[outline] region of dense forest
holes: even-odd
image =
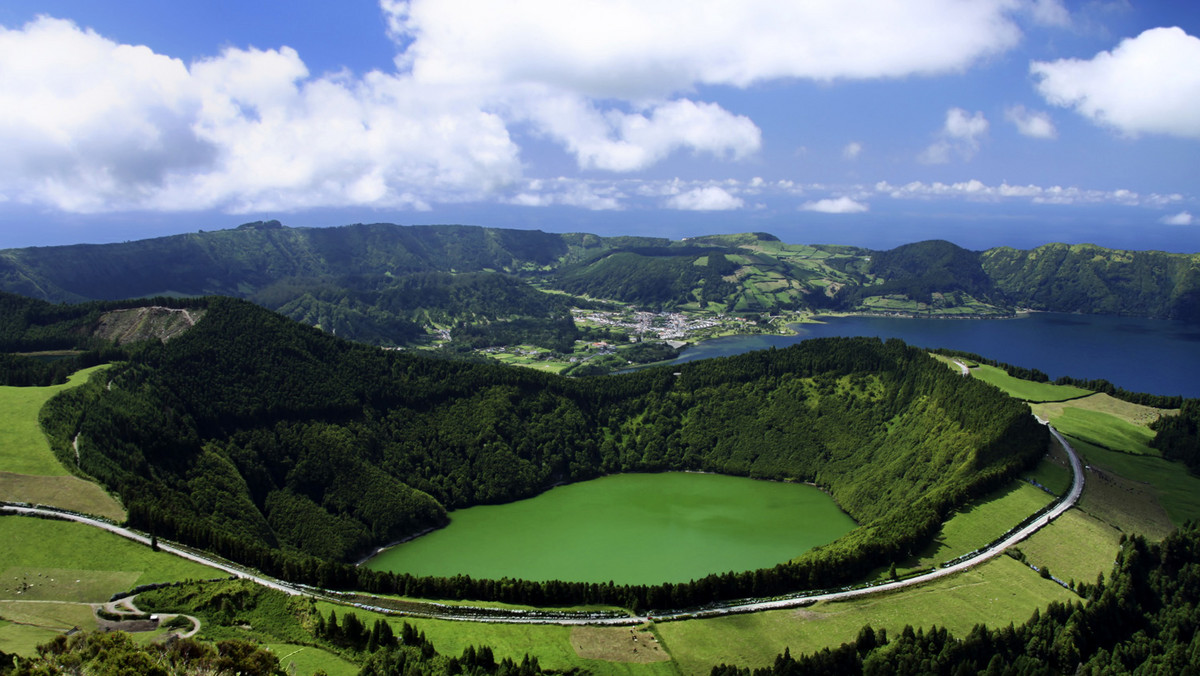
[[[1048,436],[1023,405],[974,380],[961,378],[922,352],[895,340],[835,339],[614,377],[573,379],[495,365],[455,361],[349,343],[235,299],[213,298],[196,327],[166,343],[151,343],[96,381],[61,394],[43,410],[43,423],[63,461],[122,495],[133,526],[208,548],[295,580],[446,596],[525,598],[564,602],[600,598],[640,605],[685,603],[841,583],[927,542],[950,511],[1036,460],[1045,450]],[[812,481],[824,487],[861,526],[843,539],[766,572],[719,576],[672,588],[617,589],[606,585],[496,585],[487,581],[422,579],[337,567],[373,547],[445,524],[447,509],[525,498],[556,484],[624,471],[699,470],[773,479]]]
[[[1200,254],[1173,254],[1156,251],[1136,251],[1114,250],[1092,245],[1049,244],[1030,250],[1017,250],[1005,247],[987,250],[979,254],[982,268],[998,289],[1019,306],[1040,310],[1200,320]]]
[[[1189,399],[1182,402],[1180,414],[1175,416],[1164,416],[1152,423],[1151,428],[1157,432],[1149,445],[1160,450],[1165,458],[1182,461],[1193,473],[1200,474],[1200,399]]]
[[[1200,254],[1110,250],[1090,245],[1051,244],[1030,250],[998,248],[976,253],[944,241],[920,242],[882,251],[832,245],[790,246],[767,234],[713,235],[680,241],[641,237],[609,237],[463,226],[351,225],[327,228],[289,228],[270,220],[231,229],[112,244],[0,250],[0,290],[55,302],[217,294],[244,298],[339,336],[380,345],[406,345],[422,339],[432,325],[462,337],[468,347],[517,341],[563,352],[575,339],[565,320],[566,307],[601,299],[632,303],[649,310],[712,309],[747,315],[809,309],[851,311],[879,309],[870,299],[909,300],[911,312],[968,307],[983,315],[1008,314],[1016,308],[1200,320]]]
[[[770,667],[752,670],[723,664],[712,669],[713,676],[790,676],[804,674],[937,675],[982,674],[1196,674],[1200,663],[1200,528],[1191,523],[1157,544],[1150,544],[1138,535],[1124,542],[1110,579],[1088,586],[1085,600],[1068,604],[1054,603],[1022,625],[993,628],[977,625],[968,635],[957,637],[935,626],[927,630],[907,628],[892,637],[867,625],[853,642],[798,658],[785,651]]]
[[[913,300],[930,305],[934,303],[934,294],[941,294],[956,299],[950,305],[961,305],[963,296],[1001,305],[1012,302],[999,292],[980,264],[979,254],[959,247],[949,242],[936,240],[905,245],[886,251],[871,252],[868,271],[879,283],[868,285],[853,285],[841,287],[834,300],[834,305],[841,309],[855,308],[867,296],[901,295]]]

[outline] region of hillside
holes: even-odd
[[[848,579],[932,536],[948,511],[1018,470],[1043,452],[1047,435],[1022,406],[981,383],[959,377],[923,353],[896,341],[833,339],[727,358],[612,378],[570,379],[519,369],[446,360],[348,343],[237,300],[211,299],[204,318],[182,336],[147,348],[109,372],[108,382],[90,384],[52,400],[42,418],[64,460],[77,464],[71,442],[78,440],[78,468],[123,496],[132,524],[306,579],[320,571],[310,560],[349,561],[370,548],[444,524],[446,509],[523,498],[554,485],[615,472],[693,470],[820,483],[861,526],[845,538],[771,574],[780,587],[808,586]],[[734,580],[721,590],[701,586],[688,594],[735,596],[748,590]]]
[[[1021,306],[1039,310],[1130,315],[1193,320],[1200,320],[1200,254],[1173,254],[1155,251],[1112,250],[1092,245],[1049,244],[1032,250],[1023,251],[1006,248],[991,249],[980,254],[980,262],[983,270],[999,290]]]
[[[1052,244],[1026,251],[1003,248],[972,252],[945,241],[917,242],[885,251],[826,245],[791,245],[765,233],[705,236],[678,241],[646,237],[608,237],[462,226],[351,225],[331,228],[289,228],[274,221],[250,223],[231,230],[203,232],[116,244],[0,250],[0,290],[55,302],[163,296],[225,295],[247,299],[296,320],[354,340],[392,346],[456,340],[463,349],[525,344],[568,355],[579,336],[568,310],[609,300],[650,310],[750,317],[806,310],[826,310],[972,317],[1005,316],[1022,307],[1051,311],[1104,313],[1200,320],[1200,255],[1108,250],[1089,245]]]

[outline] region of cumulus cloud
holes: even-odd
[[[1030,111],[1020,104],[1008,108],[1005,112],[1006,119],[1015,125],[1020,134],[1034,138],[1052,139],[1057,137],[1057,131],[1052,121],[1047,113],[1040,111]]]
[[[1176,225],[1187,226],[1192,225],[1197,222],[1190,212],[1186,211],[1183,211],[1176,214],[1164,216],[1159,222],[1169,225]]]
[[[42,17],[18,30],[0,30],[0,145],[0,193],[15,201],[49,204],[68,211],[87,212],[126,209],[286,210],[310,207],[359,205],[424,208],[430,200],[469,200],[520,177],[519,152],[502,119],[453,92],[424,86],[419,92],[409,80],[376,72],[357,80],[338,75],[313,78],[294,50],[225,49],[220,55],[188,65],[145,48],[118,44],[66,21]]]
[[[696,98],[699,86],[746,86],[783,78],[824,80],[898,77],[958,72],[1018,44],[1021,21],[1046,22],[1058,0],[847,0],[835,3],[781,3],[774,0],[583,0],[567,3],[550,0],[379,0],[397,53],[394,72],[312,74],[299,53],[285,46],[262,50],[231,47],[190,64],[141,46],[121,44],[67,21],[41,17],[19,28],[0,27],[0,201],[40,204],[80,213],[134,209],[251,211],[356,206],[424,209],[436,203],[495,198],[524,203],[578,204],[587,208],[616,208],[622,199],[612,194],[528,191],[515,130],[560,144],[582,169],[621,172],[641,171],[676,153],[696,153],[733,161],[748,159],[761,149],[762,133],[750,118]],[[692,204],[731,207],[739,197],[723,187],[691,196]]]
[[[748,117],[734,115],[714,104],[698,103],[685,99],[656,104],[637,112],[601,111],[585,98],[576,95],[540,93],[513,104],[523,117],[532,121],[550,136],[558,140],[575,155],[581,168],[617,171],[632,171],[647,168],[677,150],[684,149],[737,159],[747,157],[761,146],[761,132]]]
[[[949,163],[955,155],[964,160],[970,160],[979,149],[980,141],[987,133],[989,124],[982,112],[978,111],[971,115],[961,108],[951,108],[947,112],[945,121],[936,141],[925,149],[918,157],[919,161],[929,164]]]
[[[692,189],[670,197],[666,202],[666,206],[673,209],[695,211],[719,211],[739,209],[745,204],[742,199],[731,194],[726,190],[717,186],[706,186]]]
[[[870,207],[866,204],[845,196],[835,198],[828,198],[804,203],[801,207],[802,210],[824,213],[837,214],[859,213],[867,211]]]
[[[1009,49],[1021,39],[1016,14],[1036,15],[1038,5],[1055,6],[1056,2],[1015,2],[1011,0],[912,0],[900,4],[889,0],[847,0],[825,3],[779,2],[775,0],[582,0],[568,3],[555,0],[386,0],[382,3],[393,37],[406,47],[398,62],[421,80],[479,85],[538,83],[596,98],[638,99],[661,98],[699,84],[744,86],[779,78],[876,78],[961,71],[980,59]]]
[[[1051,104],[1072,109],[1098,124],[1110,127],[1126,134],[1156,133],[1192,138],[1200,138],[1200,68],[1200,40],[1177,27],[1150,29],[1133,38],[1125,39],[1111,51],[1100,52],[1090,60],[1070,59],[1031,63],[1031,72],[1038,81],[1037,90]]]

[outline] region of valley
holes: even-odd
[[[550,314],[483,318],[478,324],[445,323],[407,349],[380,349],[230,298],[167,298],[56,304],[1,294],[9,386],[1,388],[11,440],[0,457],[0,497],[8,503],[44,504],[124,522],[127,542],[78,524],[14,515],[0,517],[0,527],[25,544],[51,536],[61,545],[45,553],[24,545],[0,558],[0,576],[16,585],[0,593],[0,651],[22,654],[67,627],[98,628],[93,609],[110,595],[150,581],[182,585],[138,593],[138,608],[197,616],[203,639],[247,637],[288,658],[301,672],[356,673],[372,653],[403,633],[430,659],[479,660],[478,645],[516,667],[606,673],[708,673],[716,664],[767,667],[785,650],[805,661],[860,645],[857,659],[906,644],[913,629],[973,637],[979,622],[993,627],[1059,618],[1058,607],[1081,601],[1098,613],[1111,589],[1095,581],[1131,548],[1190,536],[1185,523],[1200,516],[1200,481],[1185,470],[1193,400],[1126,391],[1103,380],[1061,379],[960,351],[933,352],[875,338],[821,338],[769,350],[654,366],[613,378],[585,376],[679,357],[681,343],[731,334],[752,342],[797,321],[836,314],[829,306],[745,312],[700,295],[647,310],[631,300],[570,294],[564,287],[600,280],[614,293],[626,268],[567,249],[561,288],[537,290],[547,279],[500,283],[490,273],[431,273],[403,283],[482,309],[547,297]],[[848,532],[807,552],[783,533],[766,538],[785,547],[764,562],[684,574],[668,584],[595,572],[593,577],[402,566],[387,573],[351,564],[376,547],[445,526],[458,510],[536,505],[565,483],[580,489],[600,477],[666,480],[679,470],[818,485],[854,520]],[[827,264],[830,277],[891,270],[870,284],[887,288],[850,309],[899,308],[918,292],[899,292],[905,256],[856,261],[847,248],[791,247],[755,235],[688,241],[687,247],[737,246],[750,253],[680,253],[658,243],[622,242],[616,258],[668,273],[733,264],[721,284],[753,278],[756,290],[776,284],[775,303],[798,297],[763,256],[793,267]],[[962,314],[965,301],[942,281],[922,313]],[[535,334],[561,342],[575,331],[569,352],[506,340]],[[534,512],[527,529],[550,541],[549,519]],[[651,563],[653,543],[635,553],[596,554]],[[451,556],[480,556],[478,534]],[[691,503],[675,496],[652,510],[664,514]],[[949,249],[945,269],[960,270],[962,256]],[[362,301],[387,307],[388,290]],[[693,291],[718,279],[701,271]],[[1058,428],[1054,440],[1030,413]],[[456,235],[498,237],[494,232],[468,229]],[[333,614],[348,624],[330,633]],[[649,483],[634,493],[659,497]]]

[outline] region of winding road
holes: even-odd
[[[990,560],[1031,535],[1074,506],[1081,496],[1084,485],[1084,471],[1076,452],[1061,434],[1040,418],[1069,456],[1073,479],[1069,492],[1051,508],[1027,525],[965,559],[908,579],[838,591],[796,595],[783,598],[732,604],[709,608],[649,613],[645,615],[614,615],[600,616],[534,610],[526,614],[516,610],[510,615],[496,615],[496,609],[478,609],[429,603],[430,612],[402,611],[403,615],[462,621],[525,624],[588,625],[631,625],[654,621],[698,618],[804,606],[820,601],[834,601],[893,591],[922,584],[961,572]],[[336,592],[295,585],[207,557],[190,550],[160,540],[158,546],[162,550],[291,595],[299,595],[344,602]],[[92,517],[49,509],[1,503],[0,512],[65,519],[102,529],[148,546],[151,538],[129,529]],[[394,614],[396,609],[355,602],[356,607]]]

